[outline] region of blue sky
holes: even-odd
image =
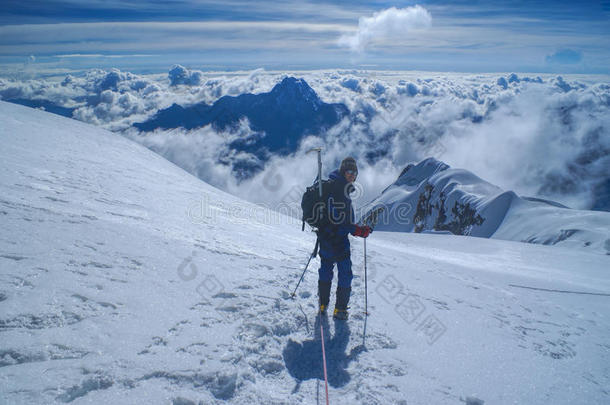
[[[296,69],[370,69],[490,72],[610,73],[610,1],[577,2],[573,1],[411,1],[262,1],[228,0],[221,3],[202,0],[157,1],[109,0],[40,0],[24,1],[4,0],[0,13],[0,74],[19,70],[55,72],[114,67],[137,72],[164,72],[175,63],[203,70],[244,70],[262,67],[269,70]]]

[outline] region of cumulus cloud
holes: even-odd
[[[425,132],[436,133],[443,149],[442,159],[453,166],[467,168],[484,178],[506,189],[512,189],[524,195],[547,197],[576,208],[586,208],[591,206],[595,197],[592,193],[594,188],[608,176],[600,167],[610,167],[610,148],[607,140],[610,133],[610,121],[607,117],[608,105],[601,101],[609,95],[595,86],[566,91],[554,85],[557,80],[549,80],[548,85],[526,85],[488,94],[483,104],[476,104],[464,99],[455,99],[452,103],[439,103],[445,110],[445,122],[430,115],[430,111],[417,115],[427,120]],[[593,143],[598,150],[592,150]]]
[[[431,24],[432,18],[429,12],[423,7],[418,5],[399,9],[392,7],[375,13],[369,17],[360,17],[359,20],[358,28],[355,34],[344,35],[339,38],[339,44],[348,47],[353,51],[362,52],[368,46],[377,40],[400,40],[416,29],[427,29]]]
[[[104,70],[93,69],[80,76],[67,75],[58,80],[38,79],[24,80],[0,78],[0,99],[7,100],[22,99],[44,101],[63,108],[73,109],[72,117],[77,119],[115,131],[126,130],[136,122],[143,122],[161,109],[166,108],[175,103],[186,105],[202,102],[210,104],[222,96],[269,91],[282,73],[267,74],[261,69],[239,74],[222,74],[205,80],[202,72],[189,70],[179,65],[174,65],[167,75],[139,75],[117,69]]]
[[[365,190],[355,202],[356,206],[364,205],[390,184],[408,163],[433,155],[455,167],[467,169],[505,189],[512,189],[521,194],[553,199],[575,208],[589,208],[594,200],[593,190],[608,179],[610,160],[610,83],[599,82],[599,77],[498,75],[433,74],[402,72],[324,71],[300,72],[268,72],[260,71],[207,74],[198,85],[173,85],[168,75],[136,75],[128,72],[94,70],[83,76],[66,76],[56,81],[42,80],[19,81],[0,78],[0,98],[5,99],[24,98],[50,100],[57,104],[74,109],[74,117],[121,133],[138,141],[209,183],[252,201],[276,206],[300,189],[311,183],[316,173],[316,158],[305,153],[311,147],[322,146],[325,175],[335,168],[346,155],[354,155],[359,163],[359,181]],[[141,135],[129,129],[133,123],[142,121],[174,103],[187,105],[203,101],[210,104],[222,96],[267,92],[287,75],[304,78],[325,103],[345,103],[351,114],[325,133],[307,136],[295,152],[287,156],[262,156],[232,149],[232,142],[262,135],[252,130],[246,119],[227,131],[219,132],[210,127],[193,130],[158,131]],[[251,176],[243,175],[253,167],[256,172]]]
[[[344,78],[340,83],[342,86],[356,92],[361,92],[360,83],[358,79],[354,78]]]
[[[219,133],[208,127],[187,131],[182,129],[170,130],[159,130],[144,136],[138,135],[136,131],[129,130],[124,132],[125,135],[163,156],[167,159],[210,184],[224,190],[232,189],[237,182],[236,178],[232,174],[232,168],[230,164],[222,163],[221,159],[229,153],[224,133]]]
[[[198,85],[202,83],[203,79],[203,72],[199,71],[193,71],[189,70],[182,66],[177,64],[173,66],[168,75],[170,81],[170,85],[174,86],[182,84],[187,85]]]

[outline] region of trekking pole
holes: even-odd
[[[309,257],[304,270],[301,276],[299,281],[296,286],[292,294],[291,293],[291,298],[293,298],[296,296],[296,292],[299,286],[303,279],[308,267],[311,260],[313,258],[317,255],[318,245],[319,247],[319,242],[320,241],[316,240],[316,244],[312,253]]]
[[[364,221],[364,225],[370,226],[371,232],[377,223],[378,219],[378,215],[386,208],[382,207],[378,207],[370,213],[368,217]],[[365,281],[365,315],[367,316],[369,315],[368,310],[368,293],[367,270],[367,259],[366,242],[367,238],[364,238],[364,259]]]
[[[366,237],[364,240],[364,260],[365,280],[365,315],[367,316],[369,315],[368,310],[368,301],[367,272],[367,263],[366,242]]]
[[[320,317],[320,322],[321,342],[322,346],[323,364],[323,369],[325,382],[326,404],[327,405],[329,405],[328,382],[327,368],[326,361],[325,347],[324,340],[324,331],[322,319],[322,315],[321,312],[318,316]]]

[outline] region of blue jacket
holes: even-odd
[[[349,195],[354,186],[348,184],[344,176],[340,175],[338,169],[329,174],[329,179],[333,180],[332,186],[327,204],[330,223],[321,227],[319,231],[320,247],[319,253],[322,258],[338,261],[348,257],[350,253],[350,246],[348,234],[353,234],[356,229],[351,199]]]

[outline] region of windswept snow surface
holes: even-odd
[[[520,197],[512,191],[506,191],[485,181],[467,170],[451,168],[446,164],[433,158],[428,158],[415,165],[410,163],[402,172],[396,181],[388,187],[375,199],[361,210],[365,219],[373,211],[383,207],[382,214],[378,218],[377,230],[401,232],[448,231],[454,234],[536,243],[587,250],[610,255],[610,212],[570,209],[555,202],[536,198]]]
[[[313,234],[301,231],[298,223],[216,190],[145,148],[115,134],[72,120],[0,101],[0,223],[0,403],[9,404],[93,403],[98,404],[322,404],[324,392],[319,325],[315,317],[318,261],[314,259],[294,301],[289,298],[314,243]],[[610,281],[608,256],[554,247],[458,236],[374,232],[367,242],[369,317],[364,318],[363,240],[353,242],[354,278],[350,320],[346,323],[323,319],[331,404],[458,404],[462,403],[519,404],[610,403]]]

